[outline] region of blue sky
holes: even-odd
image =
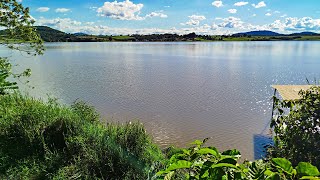
[[[200,34],[227,34],[255,30],[270,30],[283,33],[288,33],[306,31],[320,32],[320,0],[256,0],[152,0],[120,0],[116,1],[112,0],[22,0],[22,5],[30,7],[32,17],[36,19],[38,25],[46,25],[67,32],[82,32],[90,34],[126,34],[175,33],[183,34],[193,32]]]

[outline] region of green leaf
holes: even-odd
[[[160,171],[155,174],[158,176],[160,176],[169,172],[171,171]]]
[[[200,146],[203,144],[203,141],[197,140],[196,140],[190,144]]]
[[[281,180],[281,178],[279,174],[277,173],[272,173],[271,175],[266,178],[266,180]]]
[[[272,161],[275,166],[282,169],[284,171],[290,174],[292,174],[293,170],[293,168],[291,162],[284,158],[273,158]]]
[[[305,162],[300,162],[297,167],[297,172],[299,176],[316,176],[320,175],[319,171],[318,171],[317,167],[314,166],[309,163]]]
[[[222,155],[236,156],[240,156],[241,154],[239,150],[233,149],[235,150],[228,150],[223,152]]]
[[[319,177],[309,176],[302,176],[304,177],[300,178],[300,180],[320,180],[320,178]]]
[[[211,166],[211,168],[215,168],[226,167],[230,168],[237,169],[238,167],[234,165],[226,163],[218,163],[220,164],[215,164]]]
[[[177,161],[177,162],[172,164],[168,167],[166,171],[172,171],[177,169],[181,169],[190,168],[192,164],[193,163],[183,160],[179,160],[181,161]]]
[[[219,163],[226,163],[236,165],[237,163],[237,161],[233,158],[225,158],[221,160],[220,159]]]
[[[203,148],[198,151],[197,152],[197,153],[202,155],[206,154],[210,154],[216,156],[218,156],[219,153],[215,150],[208,148]]]

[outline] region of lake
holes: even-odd
[[[33,75],[29,79],[34,89],[22,88],[37,97],[57,97],[61,102],[69,104],[78,99],[83,100],[96,107],[105,121],[118,121],[123,122],[138,119],[144,124],[156,143],[164,147],[171,145],[184,146],[196,139],[211,138],[207,145],[213,145],[221,150],[236,148],[242,152],[243,157],[251,160],[260,155],[265,137],[269,132],[268,128],[271,116],[271,98],[273,94],[271,84],[306,84],[306,77],[311,81],[320,78],[320,42],[291,42],[217,42],[145,43],[47,43],[45,55],[34,58],[19,54],[8,52],[2,48],[0,53],[11,56],[14,61],[21,64],[20,68],[31,67]]]

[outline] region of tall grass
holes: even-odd
[[[3,179],[146,179],[151,176],[156,172],[159,165],[163,161],[163,156],[159,148],[153,144],[151,139],[146,132],[143,126],[139,123],[127,123],[123,125],[112,123],[104,124],[99,121],[99,116],[93,108],[81,102],[76,102],[70,107],[60,105],[53,101],[45,102],[15,93],[10,95],[0,96],[0,178]]]

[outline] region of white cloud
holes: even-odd
[[[39,25],[41,25],[53,27],[60,29],[68,29],[68,27],[73,26],[80,26],[82,23],[78,21],[73,20],[69,18],[60,18],[48,19],[41,17],[40,18],[36,20],[36,24]]]
[[[229,9],[228,12],[232,14],[233,14],[237,13],[237,9]]]
[[[188,22],[184,23],[181,23],[181,25],[186,25],[195,26],[199,26],[200,22],[206,19],[206,17],[201,15],[190,15],[192,16],[187,16],[190,18]]]
[[[17,0],[18,3],[20,3],[24,0]]]
[[[258,15],[254,14],[251,16],[255,17]]]
[[[226,28],[238,28],[242,29],[244,24],[243,20],[242,22],[240,18],[233,17],[230,17],[222,19],[223,21],[222,23],[218,24],[219,27]]]
[[[219,0],[217,1],[212,2],[212,5],[216,7],[218,7],[218,8],[223,6],[223,2]]]
[[[280,14],[282,12],[278,11],[274,11],[275,14]]]
[[[283,21],[279,20],[275,20],[273,23],[262,26],[263,29],[272,30],[274,30],[286,33],[289,32],[297,32],[306,31],[319,31],[320,29],[320,19],[314,19],[310,17],[296,18],[298,17],[287,17],[289,18],[285,18]]]
[[[271,16],[273,14],[270,13],[266,13],[265,16]]]
[[[259,8],[266,7],[266,3],[263,1],[262,1],[257,4],[253,4],[251,5],[255,8]]]
[[[70,11],[70,9],[64,8],[57,8],[55,11],[55,12],[60,13],[65,13]]]
[[[122,2],[113,1],[115,2],[105,2],[103,6],[97,9],[97,12],[99,16],[122,20],[144,20],[145,18],[139,16],[140,12],[144,5],[142,4],[135,4],[129,0],[126,0]]]
[[[287,15],[287,14],[283,14],[282,16],[279,16],[283,18],[288,16]]]
[[[157,11],[155,12],[151,12],[151,13],[146,15],[146,17],[154,17],[167,18],[168,16],[161,11]]]
[[[236,6],[244,6],[248,4],[248,2],[240,1],[241,2],[237,2],[233,5]]]
[[[36,11],[41,12],[46,12],[50,10],[50,8],[48,7],[40,7],[36,9]]]

